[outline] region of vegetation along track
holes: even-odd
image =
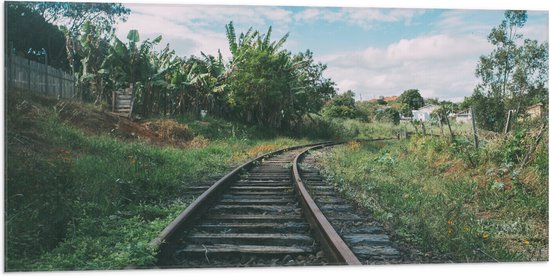
[[[350,236],[347,230],[343,232],[348,242],[343,241],[321,210],[327,206],[318,207],[304,185],[297,162],[303,154],[312,149],[332,145],[332,142],[313,145],[293,147],[266,154],[242,165],[210,186],[193,187],[194,192],[205,191],[152,242],[152,246],[160,248],[157,258],[158,267],[170,268],[181,267],[216,267],[294,265],[358,264],[367,263],[375,254],[384,255],[375,259],[382,260],[398,256],[398,252],[386,244],[387,239],[378,228],[369,227],[363,232],[356,230]],[[346,212],[337,219],[340,229],[344,224],[349,231],[349,225],[355,225],[360,228],[362,218]],[[366,261],[361,261],[350,249],[347,244],[354,246]],[[313,172],[305,170],[306,183],[312,180]],[[329,213],[340,210],[332,208]],[[373,246],[366,245],[373,242]]]

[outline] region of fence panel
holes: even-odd
[[[49,97],[80,100],[80,95],[76,78],[72,75],[59,69],[48,66],[44,64],[29,60],[20,56],[8,55],[5,61],[6,73],[7,93],[29,93]]]

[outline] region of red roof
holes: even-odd
[[[396,101],[399,97],[400,96],[391,96],[382,98],[374,99],[370,99],[369,102],[375,102],[381,99],[382,100],[386,102]]]

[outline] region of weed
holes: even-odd
[[[210,176],[218,175],[249,158],[251,154],[261,154],[274,149],[310,142],[308,141],[283,138],[264,140],[253,140],[233,138],[221,139],[212,139],[197,134],[185,148],[161,147],[139,141],[125,142],[112,138],[106,133],[102,135],[89,135],[80,130],[62,123],[57,113],[48,108],[41,108],[29,103],[15,102],[11,108],[15,111],[8,117],[7,147],[6,204],[6,271],[113,269],[120,269],[130,264],[148,266],[154,263],[154,252],[147,244],[190,203],[179,199],[188,184],[201,181]],[[166,139],[172,139],[174,135],[188,135],[193,126],[177,130],[173,122],[164,122]],[[19,112],[13,106],[19,106]]]
[[[498,140],[476,151],[467,141],[458,140],[453,143],[438,138],[414,137],[409,141],[386,142],[382,148],[374,143],[367,143],[357,150],[351,150],[350,146],[339,147],[323,158],[322,163],[323,171],[329,181],[348,198],[372,211],[374,217],[388,227],[401,241],[411,243],[424,252],[432,252],[454,262],[489,261],[516,261],[547,260],[548,226],[540,221],[547,222],[548,208],[547,172],[540,174],[536,164],[526,169],[518,168],[512,161],[517,161],[518,151],[515,145],[525,143],[520,133],[512,139],[519,139],[503,144]],[[468,158],[476,159],[476,165],[453,169],[462,162],[469,163]],[[500,149],[500,144],[511,148],[503,154],[492,152]],[[501,159],[486,159],[500,155]],[[526,239],[530,248],[537,248],[526,250]],[[544,165],[544,158],[539,157]],[[530,181],[528,186],[524,180]]]

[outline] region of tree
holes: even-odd
[[[146,56],[142,64],[142,77],[140,81],[141,86],[137,87],[142,89],[140,102],[141,112],[144,117],[147,117],[154,113],[166,116],[170,83],[168,79],[172,71],[177,70],[180,62],[180,60],[175,57],[175,52],[170,49],[168,45],[159,53],[151,51],[150,47],[158,42],[155,40],[147,46],[148,48],[141,53]],[[147,39],[144,43],[150,43]]]
[[[449,130],[451,141],[454,141],[454,134],[451,128],[448,116],[450,115],[453,104],[452,102],[448,102],[442,101],[440,107],[434,110],[433,115],[437,116],[438,123],[440,127],[442,135],[443,135],[443,125],[446,124]]]
[[[292,93],[294,96],[294,109],[295,111],[293,120],[299,123],[304,115],[308,116],[311,119],[310,113],[317,114],[319,113],[327,101],[331,99],[336,93],[334,86],[335,83],[329,78],[324,78],[323,73],[327,66],[321,63],[316,63],[313,58],[313,53],[307,49],[304,53],[299,53],[292,58],[294,80],[292,84]]]
[[[128,41],[127,45],[121,41],[114,35],[112,39],[112,45],[109,49],[108,54],[101,66],[102,73],[108,75],[113,89],[119,89],[133,87],[134,90],[132,95],[135,101],[142,106],[141,111],[145,117],[149,114],[151,103],[151,96],[154,82],[163,76],[163,69],[157,68],[155,69],[151,63],[152,48],[160,42],[163,37],[159,36],[152,40],[147,39],[141,42],[138,30],[130,30],[127,36]]]
[[[375,116],[376,120],[380,122],[384,122],[391,123],[395,125],[399,125],[400,121],[400,117],[398,111],[392,108],[389,108],[385,109],[376,111]]]
[[[375,107],[374,103],[367,101],[356,101],[355,104],[357,110],[357,114],[356,118],[365,122],[371,122],[374,117],[375,113]]]
[[[46,54],[48,65],[65,70],[70,70],[65,50],[65,35],[56,26],[48,22],[36,11],[28,7],[27,5],[20,2],[6,2],[6,44],[5,50],[10,51],[14,50],[16,54],[38,62],[45,63]],[[39,52],[41,55],[34,54]]]
[[[326,105],[322,113],[326,116],[334,118],[355,118],[357,114],[357,110],[355,105],[354,94],[350,89],[344,93],[339,95],[334,96]]]
[[[241,33],[237,42],[232,23],[231,21],[226,27],[231,52],[233,57],[230,61],[230,74],[228,78],[229,89],[228,100],[229,105],[239,118],[249,123],[256,123],[277,128],[281,127],[284,115],[289,115],[292,105],[286,102],[291,101],[290,89],[291,77],[288,67],[291,58],[289,52],[279,49],[286,40],[286,35],[278,42],[271,43],[270,39],[271,33],[271,26],[266,34],[262,35],[257,31],[248,30],[246,34]]]
[[[227,85],[227,100],[228,106],[236,118],[243,121],[280,129],[288,129],[301,123],[304,116],[311,112],[318,112],[322,106],[323,99],[327,99],[334,94],[333,81],[323,78],[322,73],[327,66],[314,62],[310,50],[295,56],[281,47],[288,37],[288,33],[277,41],[271,41],[271,26],[265,35],[251,29],[245,33],[241,33],[237,38],[232,22],[225,26],[232,57],[229,62],[227,71],[223,74]]]
[[[56,2],[27,2],[28,7],[38,12],[44,17],[47,22],[62,26],[66,37],[66,48],[68,61],[74,73],[77,69],[76,48],[76,40],[79,34],[81,27],[88,22],[100,29],[106,39],[111,34],[114,29],[114,25],[119,21],[125,21],[130,11],[121,4],[109,3]]]
[[[82,26],[76,41],[76,45],[78,45],[76,53],[80,58],[81,65],[78,72],[76,74],[79,81],[88,89],[83,90],[88,93],[94,98],[94,102],[98,104],[103,100],[108,98],[109,96],[104,93],[105,82],[103,80],[107,78],[100,69],[107,54],[109,47],[108,41],[101,37],[101,30],[89,21],[82,25]]]
[[[539,43],[535,40],[526,39],[522,40],[523,36],[519,31],[524,25],[527,20],[527,11],[505,11],[505,17],[501,24],[493,29],[488,36],[488,40],[495,48],[490,54],[481,56],[476,68],[475,74],[481,81],[476,87],[471,99],[471,106],[475,108],[480,127],[495,131],[501,131],[505,124],[507,110],[515,110],[520,115],[524,113],[526,107],[536,99],[546,99],[548,94],[547,84],[548,80],[548,43]]]
[[[402,102],[401,111],[403,115],[404,116],[411,117],[412,115],[412,110],[415,110],[420,108],[424,106],[424,100],[417,89],[410,89],[403,92],[398,99],[401,104]]]

